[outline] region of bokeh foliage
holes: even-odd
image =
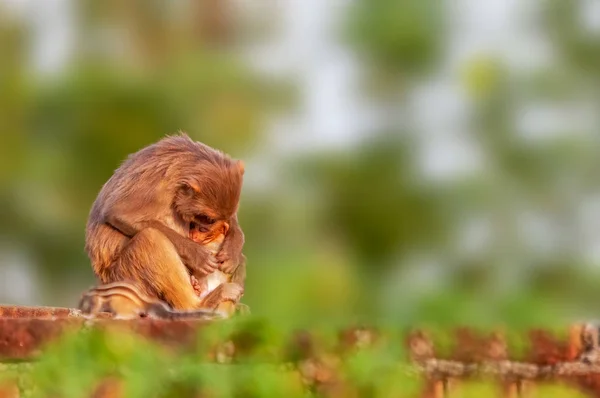
[[[249,317],[206,325],[198,330],[194,344],[183,349],[153,343],[123,328],[94,328],[66,334],[46,347],[44,354],[32,363],[1,364],[0,387],[12,382],[18,387],[23,397],[76,397],[89,396],[101,386],[111,386],[128,397],[192,397],[208,395],[222,397],[305,397],[332,396],[419,397],[432,385],[426,382],[409,361],[405,340],[407,330],[395,328],[377,330],[379,338],[370,345],[342,351],[340,337],[334,329],[302,330],[303,337],[309,336],[312,348],[293,339],[299,331],[283,328],[255,317]],[[501,397],[499,380],[467,378],[451,385],[450,396],[472,397]],[[541,379],[535,381],[535,391],[545,397],[586,397],[574,385]],[[460,349],[450,330],[438,329],[430,336],[440,357],[450,357]],[[511,330],[505,338],[512,359],[517,359],[519,350],[530,353],[532,348],[527,337],[527,330]],[[237,350],[225,363],[215,363],[213,356],[216,349],[229,339],[235,343]],[[331,376],[324,376],[318,380],[311,380],[307,360],[314,364],[323,361]],[[471,330],[474,334],[489,335],[492,329]],[[304,384],[298,369],[309,379]]]
[[[334,322],[348,317],[404,321],[492,323],[499,320],[520,324],[550,321],[599,309],[592,299],[599,276],[579,245],[581,210],[585,201],[597,194],[598,142],[588,125],[572,123],[558,138],[539,141],[523,139],[519,121],[532,104],[597,106],[595,55],[598,38],[581,27],[573,7],[563,10],[560,2],[540,2],[534,10],[542,33],[559,54],[551,63],[524,71],[516,70],[504,56],[492,50],[466,58],[458,68],[443,72],[452,23],[447,4],[434,0],[421,1],[359,0],[341,9],[340,43],[361,61],[360,95],[379,112],[379,123],[359,145],[294,156],[270,156],[276,151],[268,124],[279,111],[297,111],[305,87],[293,78],[281,80],[252,66],[240,48],[255,37],[242,13],[230,12],[226,2],[183,2],[177,7],[166,1],[78,2],[74,7],[76,33],[73,52],[60,72],[47,76],[31,66],[33,28],[27,21],[2,13],[0,20],[0,234],[5,252],[24,249],[42,278],[40,298],[46,304],[73,305],[79,292],[94,281],[83,248],[85,220],[96,193],[126,155],[170,133],[183,130],[198,139],[248,161],[248,180],[260,180],[262,171],[252,161],[266,165],[274,182],[246,186],[240,211],[250,269],[245,298],[256,313],[294,321]],[[428,133],[410,107],[414,88],[439,78],[440,73],[458,87],[469,110],[463,133],[478,149],[482,162],[465,175],[447,181],[432,182],[421,172],[423,141]],[[472,220],[488,225],[483,249],[465,249],[464,242],[479,241],[480,236],[462,237]],[[535,243],[546,231],[559,236],[549,249]],[[546,224],[532,232],[525,224],[528,217],[541,217]],[[381,90],[366,90],[362,83],[375,81]],[[277,36],[267,28],[257,36]],[[0,278],[9,265],[0,261]],[[431,119],[441,111],[432,106]],[[288,132],[279,130],[279,140]]]

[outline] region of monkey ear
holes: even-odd
[[[243,175],[245,172],[245,165],[243,161],[239,160],[237,161],[237,165],[239,172]]]
[[[195,182],[187,180],[180,182],[182,188],[185,190],[188,190],[194,192],[199,193],[200,191],[198,184]]]

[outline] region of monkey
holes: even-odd
[[[198,295],[202,300],[201,307],[210,309],[214,308],[229,315],[233,315],[238,309],[243,312],[245,305],[236,303],[243,294],[244,287],[243,282],[239,277],[237,268],[233,273],[226,273],[218,269],[199,280],[191,276],[193,285]],[[228,223],[223,223],[207,230],[202,230],[198,224],[191,223],[190,228],[190,237],[193,241],[204,245],[212,252],[218,252],[221,246],[228,228]]]
[[[158,319],[174,320],[181,319],[195,319],[212,320],[224,318],[225,316],[222,312],[202,309],[198,310],[184,311],[174,311],[164,302],[147,296],[137,289],[135,285],[127,282],[115,282],[107,284],[101,285],[92,288],[83,294],[78,307],[83,315],[89,317],[96,317],[99,313],[104,312],[112,314],[114,319],[132,319],[142,317],[148,317]]]
[[[146,295],[163,300],[177,311],[201,308],[201,300],[193,291],[190,275],[200,280],[218,268],[225,273],[232,273],[236,270],[236,278],[242,281],[245,277],[246,258],[242,253],[244,236],[237,217],[244,172],[244,163],[204,144],[193,140],[184,132],[162,139],[128,156],[102,187],[91,208],[86,227],[85,248],[95,274],[102,284],[127,280],[132,281]],[[189,237],[189,227],[193,221],[203,230],[209,230],[214,224],[227,223],[228,227],[222,246],[215,256],[208,247],[193,242]]]

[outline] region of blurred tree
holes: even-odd
[[[365,221],[391,210],[390,220],[407,220],[407,230],[415,229],[415,237],[434,232],[434,236],[426,240],[436,255],[443,254],[442,266],[454,265],[452,285],[464,290],[484,289],[505,284],[508,295],[513,287],[505,281],[515,277],[540,294],[548,296],[559,292],[548,275],[559,275],[577,280],[576,275],[588,274],[582,267],[568,268],[582,263],[581,245],[575,236],[581,231],[579,210],[583,201],[598,193],[599,141],[580,124],[567,127],[566,131],[545,131],[538,133],[539,139],[531,138],[524,129],[523,118],[541,107],[551,105],[555,111],[597,109],[597,66],[600,35],[583,21],[587,5],[582,1],[567,4],[559,1],[549,1],[532,8],[545,24],[543,32],[560,55],[548,65],[528,73],[519,72],[499,54],[480,55],[466,61],[463,70],[462,83],[468,98],[471,138],[483,160],[482,168],[473,176],[437,187],[435,191],[444,200],[425,200],[417,195],[418,208],[407,206],[395,190],[376,189],[374,180],[381,178],[383,187],[393,187],[385,172],[368,172],[385,162],[389,165],[397,164],[382,152],[362,164],[357,156],[357,168],[353,169],[348,163],[341,167],[356,182],[355,189],[361,193],[343,191],[328,203],[342,232],[352,249],[365,252],[391,252],[377,245],[375,241],[389,248],[396,242],[411,242],[392,228],[377,229]],[[348,27],[350,43],[371,71],[369,78],[380,82],[383,101],[376,104],[383,110],[393,108],[388,122],[399,131],[396,110],[404,110],[397,98],[405,99],[411,84],[418,84],[439,65],[446,14],[443,6],[437,1],[359,1],[350,12]],[[466,221],[483,217],[490,222],[491,232],[488,246],[475,255],[464,250],[459,242]],[[337,181],[346,181],[340,172],[327,180],[326,192],[334,192]],[[452,239],[436,239],[441,220],[442,230],[451,231]],[[404,150],[385,148],[402,159]],[[388,202],[369,192],[386,192]],[[358,204],[348,205],[350,197],[360,197]]]
[[[384,134],[373,134],[362,147],[281,161],[298,173],[281,176],[274,189],[264,189],[245,200],[241,215],[252,260],[256,266],[249,277],[255,303],[269,302],[264,311],[285,312],[315,285],[316,291],[301,312],[308,318],[331,289],[336,298],[321,310],[329,317],[340,306],[353,306],[347,291],[355,286],[346,266],[358,265],[363,286],[368,295],[389,277],[396,266],[406,272],[412,251],[424,251],[440,259],[438,267],[452,267],[450,272],[435,272],[435,278],[447,278],[438,290],[422,293],[433,301],[420,306],[410,299],[406,305],[420,316],[450,320],[455,303],[463,320],[485,312],[484,304],[471,301],[503,283],[512,300],[501,312],[524,319],[519,303],[530,310],[552,294],[590,302],[596,277],[582,267],[581,234],[582,203],[599,194],[597,120],[580,125],[578,114],[561,131],[528,135],[521,120],[534,106],[551,104],[552,115],[569,106],[597,109],[598,35],[581,21],[583,1],[538,3],[545,30],[541,32],[557,55],[547,66],[528,72],[518,71],[497,52],[468,59],[455,81],[462,84],[471,119],[466,127],[484,162],[474,175],[434,186],[426,184],[419,175],[415,137],[421,133],[406,108],[410,90],[432,76],[442,64],[448,13],[440,0],[358,0],[352,3],[345,27],[346,38],[381,95],[369,104],[381,111]],[[0,134],[0,235],[33,250],[42,271],[59,279],[78,274],[92,276],[83,251],[83,229],[89,208],[100,187],[127,154],[180,129],[205,142],[242,158],[251,143],[260,145],[265,118],[288,100],[281,84],[251,69],[236,50],[239,43],[251,37],[241,27],[233,1],[202,0],[195,2],[88,0],[75,3],[76,43],[67,67],[56,80],[45,81],[29,74],[29,27],[23,22],[0,19],[0,120],[4,133]],[[481,220],[492,229],[483,248],[470,253],[460,242],[471,219]],[[273,302],[270,289],[260,289],[263,283],[275,284],[287,275],[303,283],[277,286],[277,294],[290,294],[281,304]],[[542,244],[531,239],[549,232],[560,237]],[[337,268],[320,279],[320,269],[333,261]],[[540,218],[543,222],[536,233],[529,230]],[[281,22],[258,12],[272,25]],[[558,282],[569,280],[563,290]],[[330,245],[338,252],[331,256]]]
[[[237,54],[211,34],[197,36],[198,24],[213,20],[206,12],[219,12],[218,18],[229,18],[227,8],[210,8],[201,12],[195,9],[196,2],[176,4],[162,1],[102,2],[83,1],[76,4],[77,25],[74,55],[60,76],[47,80],[25,75],[29,42],[25,42],[27,26],[21,22],[0,25],[0,39],[3,63],[0,67],[0,113],[5,130],[0,139],[2,153],[7,152],[0,160],[0,180],[6,189],[0,196],[3,207],[0,233],[30,249],[42,272],[52,282],[64,279],[65,275],[91,275],[83,249],[85,224],[90,207],[99,189],[126,156],[168,134],[186,131],[194,138],[240,157],[249,144],[259,142],[263,123],[268,113],[285,103],[282,83],[268,79],[248,67]]]
[[[363,62],[371,69],[370,79],[378,89],[389,90],[396,87],[393,83],[408,84],[416,77],[421,77],[437,65],[442,49],[442,40],[445,27],[445,17],[443,3],[438,0],[407,0],[403,1],[387,0],[359,0],[354,2],[348,14],[347,21],[344,31],[349,42],[361,57]]]
[[[2,51],[2,62],[0,62],[0,126],[3,132],[0,136],[0,185],[9,184],[17,175],[17,171],[23,164],[26,137],[24,132],[26,111],[29,105],[30,96],[29,88],[27,84],[27,70],[24,66],[27,60],[26,48],[28,37],[27,32],[24,26],[16,21],[6,18],[0,12],[0,47]]]
[[[561,53],[561,58],[568,65],[577,69],[585,74],[585,78],[598,84],[600,61],[600,36],[595,28],[586,23],[585,15],[597,13],[597,9],[591,8],[593,3],[578,0],[568,3],[557,0],[544,2],[542,21],[546,24],[546,31],[556,47]]]
[[[415,180],[414,159],[411,153],[411,145],[406,136],[399,138],[392,135],[384,135],[378,140],[374,140],[356,150],[339,155],[327,154],[326,158],[316,162],[310,176],[311,180],[319,182],[318,191],[322,192],[323,204],[321,210],[324,219],[323,223],[327,231],[342,236],[350,250],[358,256],[361,265],[369,272],[381,273],[380,267],[398,266],[390,262],[394,257],[405,255],[419,248],[433,248],[443,234],[444,226],[443,218],[436,203],[436,195]]]

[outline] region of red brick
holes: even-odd
[[[58,318],[77,317],[79,316],[77,311],[73,309],[60,307],[27,306],[0,306],[0,318],[32,318],[45,319]]]
[[[207,321],[188,321],[181,320],[173,321],[149,319],[149,318],[130,320],[98,319],[89,322],[83,318],[69,315],[69,313],[59,312],[63,317],[59,316],[51,317],[49,312],[32,312],[41,316],[39,317],[20,318],[12,317],[0,318],[0,359],[27,359],[39,355],[43,346],[61,336],[65,331],[80,328],[87,324],[91,327],[129,330],[139,334],[144,337],[172,347],[185,347],[192,346],[195,342],[198,328],[207,324]],[[24,312],[17,310],[9,314],[23,314]]]
[[[25,359],[38,354],[41,347],[59,336],[68,328],[82,324],[83,320],[71,319],[54,319],[56,320],[28,318],[18,319],[5,318],[0,320],[0,358],[19,359]]]

